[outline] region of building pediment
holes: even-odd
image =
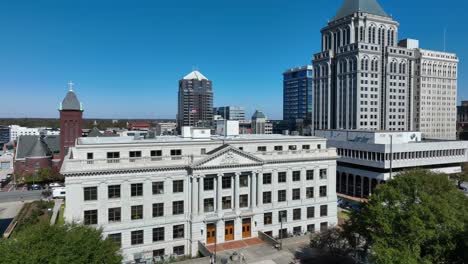
[[[221,148],[209,154],[209,156],[193,164],[192,168],[209,167],[219,167],[242,166],[251,166],[262,165],[264,161],[261,159],[251,154],[238,149],[228,145],[226,145]]]

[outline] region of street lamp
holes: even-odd
[[[217,260],[217,228],[218,220],[216,220],[215,223],[215,240],[214,255],[214,259],[213,263],[216,263],[217,262],[216,258]]]
[[[358,258],[358,244],[359,234],[355,233],[354,232],[355,242],[355,259],[357,263],[359,263]]]
[[[280,221],[280,225],[281,223],[280,228],[280,250],[282,250],[283,246],[283,222],[285,222],[286,221],[284,216],[281,216]]]

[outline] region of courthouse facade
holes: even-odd
[[[197,255],[200,243],[206,245],[256,237],[260,231],[275,237],[288,234],[302,234],[322,230],[337,223],[337,199],[335,190],[336,150],[327,147],[325,139],[313,137],[302,137],[271,135],[212,136],[207,129],[184,128],[182,136],[163,136],[152,139],[142,139],[130,137],[108,138],[80,138],[64,160],[62,172],[66,177],[66,189],[67,195],[65,217],[67,222],[75,222],[103,228],[104,234],[115,240],[121,245],[125,260],[176,255]]]

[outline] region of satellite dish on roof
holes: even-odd
[[[416,134],[413,133],[410,137],[413,141],[416,137]]]

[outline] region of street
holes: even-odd
[[[39,191],[18,191],[4,192],[0,192],[0,203],[12,202],[19,201],[24,201],[39,200],[41,197],[42,190],[37,190]]]

